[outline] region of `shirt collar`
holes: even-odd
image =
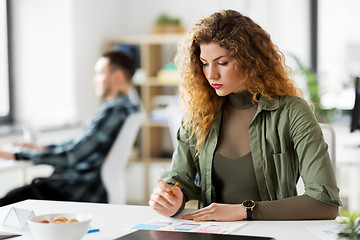
[[[277,109],[281,106],[285,105],[285,103],[281,97],[279,96],[277,96],[273,97],[273,100],[269,100],[262,96],[260,96],[260,102],[258,106],[258,112],[262,110],[272,111]]]

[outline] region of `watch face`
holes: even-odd
[[[242,203],[244,207],[253,207],[255,204],[255,202],[251,200],[247,200]]]

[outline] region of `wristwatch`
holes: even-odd
[[[252,200],[246,200],[244,201],[243,201],[241,205],[242,205],[242,207],[246,209],[247,215],[247,220],[251,220],[252,218],[253,209],[254,209],[256,205],[254,201]]]

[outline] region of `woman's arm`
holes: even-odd
[[[179,129],[177,134],[178,144],[177,148],[174,153],[172,159],[172,165],[171,170],[162,172],[161,179],[169,185],[173,185],[179,182],[179,187],[183,195],[182,202],[181,206],[176,213],[181,212],[185,205],[185,202],[191,200],[201,200],[201,192],[199,187],[195,185],[196,176],[200,169],[199,168],[198,158],[193,155],[195,155],[194,150],[192,146],[192,141],[188,133],[182,125]]]
[[[338,206],[333,205],[316,200],[304,195],[275,201],[267,201],[257,202],[252,217],[255,220],[313,220],[324,219],[326,220],[335,219],[338,214]],[[245,209],[239,204],[222,204],[214,203],[193,213],[182,216],[184,219],[198,221],[238,221],[246,219],[247,215]]]
[[[291,104],[289,107],[291,109],[289,114],[290,118],[290,132],[295,152],[299,162],[299,171],[305,186],[305,195],[315,200],[333,205],[342,205],[339,196],[339,190],[337,186],[334,170],[328,152],[328,147],[323,137],[322,131],[316,119],[314,114],[306,101],[302,99]]]
[[[302,220],[335,219],[338,214],[338,206],[326,203],[319,201],[307,196],[303,195],[285,199],[272,201],[263,201],[256,204],[252,218],[259,220]]]

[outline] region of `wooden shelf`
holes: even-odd
[[[135,86],[143,87],[145,86],[152,87],[150,86],[159,87],[165,87],[163,86],[170,87],[177,87],[179,86],[179,82],[159,82],[157,78],[155,77],[148,77],[147,80],[142,83],[136,83]]]
[[[165,122],[153,122],[149,120],[148,120],[142,125],[145,127],[157,127],[164,128],[168,128],[168,124]]]
[[[110,39],[107,43],[107,50],[117,48],[125,45],[134,49],[139,52],[138,58],[140,62],[140,67],[145,74],[143,82],[136,83],[135,86],[139,93],[143,106],[148,118],[143,125],[139,139],[140,149],[140,154],[130,161],[142,162],[145,168],[145,186],[149,186],[146,190],[145,196],[149,196],[152,184],[154,169],[158,166],[169,166],[171,162],[171,155],[173,151],[167,122],[154,122],[150,120],[150,115],[154,109],[154,98],[158,96],[171,95],[177,95],[179,82],[174,81],[174,78],[169,80],[162,78],[162,82],[158,80],[157,76],[159,72],[167,63],[172,62],[177,49],[177,45],[183,38],[184,34],[149,34],[151,35],[129,36],[124,36],[114,39]]]
[[[117,38],[109,40],[108,43],[111,45],[109,46],[119,43],[127,44],[132,45],[165,45],[176,44],[184,38],[184,34],[151,34],[147,35],[142,35],[124,36]]]

